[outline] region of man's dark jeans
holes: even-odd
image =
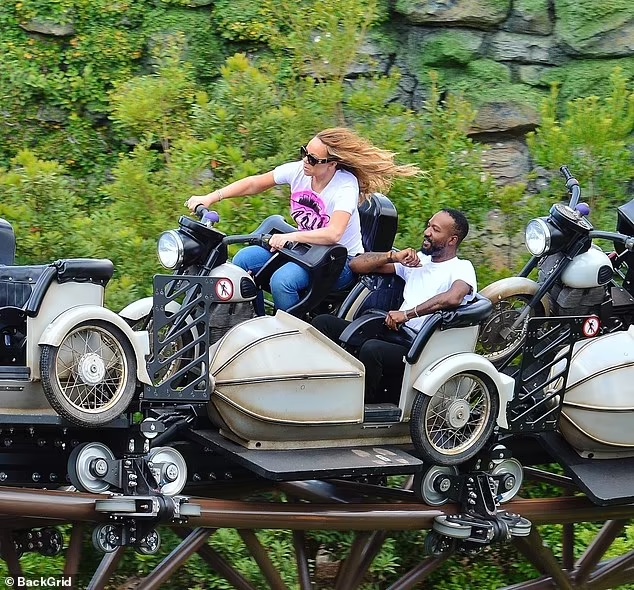
[[[386,382],[401,385],[405,366],[403,359],[408,350],[407,346],[383,341],[378,339],[368,339],[361,347],[357,356],[363,363],[365,367],[365,403],[374,403],[389,402],[398,404],[400,391],[400,387],[390,387],[389,399],[385,399],[386,395],[384,391]],[[328,314],[323,314],[313,318],[312,325],[332,340],[339,344],[341,334],[351,322]]]

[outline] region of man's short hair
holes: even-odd
[[[469,224],[467,219],[465,215],[460,211],[456,209],[450,208],[446,208],[442,210],[451,216],[454,222],[455,227],[457,236],[459,240],[458,245],[462,242],[467,235],[469,231]]]

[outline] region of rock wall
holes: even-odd
[[[397,66],[402,73],[401,100],[414,109],[420,108],[427,96],[430,69],[437,71],[444,88],[463,93],[478,109],[470,134],[491,147],[486,157],[486,165],[500,184],[517,183],[525,178],[531,164],[523,136],[539,124],[539,104],[548,93],[553,82],[559,82],[562,100],[593,94],[601,94],[607,89],[609,75],[618,64],[628,76],[634,78],[634,2],[629,0],[441,0],[388,0],[391,13],[389,19],[363,49],[375,65],[359,61],[350,73],[351,77],[367,74],[371,69],[384,73]],[[73,25],[34,19],[20,25],[30,33],[44,36],[67,37],[75,35]],[[189,0],[187,7],[167,8],[175,13],[186,13],[208,22],[215,0]],[[42,116],[54,117],[55,113],[43,112]],[[239,3],[232,9],[241,12]]]
[[[606,92],[608,79],[615,66],[620,66],[628,76],[634,74],[634,2],[630,0],[612,0],[605,2],[594,0],[392,0],[393,17],[386,27],[387,35],[396,49],[391,62],[403,71],[402,99],[417,109],[425,98],[429,69],[434,68],[447,88],[463,92],[479,109],[471,131],[473,138],[488,143],[491,149],[486,158],[490,170],[501,185],[523,180],[530,168],[528,153],[523,140],[524,134],[539,125],[539,104],[554,82],[560,83],[562,100]]]

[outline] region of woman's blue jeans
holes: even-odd
[[[270,281],[271,294],[276,308],[286,311],[298,303],[302,297],[302,293],[310,286],[309,273],[302,267],[292,262],[287,262],[272,274]],[[231,262],[245,270],[256,274],[274,254],[268,250],[259,246],[247,246],[238,252]],[[355,280],[355,275],[350,269],[348,264],[351,257],[348,257],[343,269],[334,286],[335,291],[342,290],[352,285]],[[264,315],[263,295],[260,290],[256,304],[256,310],[259,314]]]

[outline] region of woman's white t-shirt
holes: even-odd
[[[273,172],[275,184],[289,184],[291,189],[290,212],[300,231],[319,229],[328,225],[332,216],[335,211],[344,211],[351,215],[349,222],[339,243],[346,247],[349,256],[353,256],[364,251],[362,244],[359,213],[358,214],[359,187],[357,179],[353,174],[344,170],[337,170],[327,186],[319,194],[311,188],[311,177],[304,174],[303,169],[303,161],[287,163],[276,167]]]
[[[456,280],[461,280],[472,286],[472,291],[463,299],[462,304],[471,301],[477,292],[477,286],[475,269],[470,261],[455,257],[444,262],[434,263],[430,257],[419,252],[418,256],[422,265],[418,267],[407,267],[399,263],[394,264],[396,274],[405,280],[405,285],[403,294],[404,300],[399,311],[403,311],[411,309],[434,296],[447,291]],[[413,318],[406,322],[407,326],[418,331],[431,315],[427,315],[417,318]]]

